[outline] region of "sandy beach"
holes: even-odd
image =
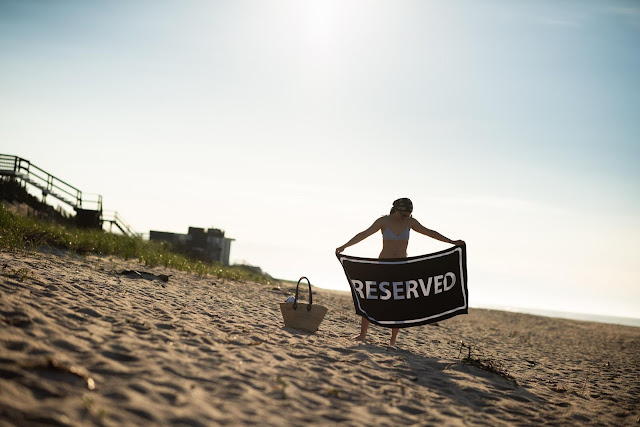
[[[266,285],[200,276],[111,257],[85,256],[55,251],[14,252],[0,251],[0,425],[177,425],[200,426],[223,425],[356,425],[361,426],[436,425],[634,425],[640,424],[640,328],[477,309],[438,324],[401,330],[396,347],[388,347],[389,330],[372,326],[367,343],[350,340],[360,329],[349,293],[315,289],[314,301],[330,309],[318,332],[311,334],[285,328],[278,305],[295,291],[290,283]],[[168,282],[120,274],[125,269],[170,276]],[[473,282],[468,287],[473,299]]]

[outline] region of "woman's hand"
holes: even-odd
[[[457,240],[450,242],[456,246],[462,246],[466,244],[463,240]]]
[[[336,251],[335,249],[336,254],[342,253],[344,251],[345,247],[343,246],[336,248]]]

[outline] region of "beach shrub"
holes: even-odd
[[[82,254],[115,255],[127,260],[136,259],[147,266],[162,266],[201,275],[211,275],[221,278],[254,281],[270,284],[275,280],[259,270],[248,269],[243,266],[225,266],[187,257],[183,254],[172,252],[170,247],[159,242],[145,240],[141,238],[107,232],[102,230],[84,229],[47,222],[33,217],[27,217],[12,213],[0,202],[0,249],[11,250],[35,250],[45,247],[59,248]]]
[[[478,358],[472,356],[472,347],[461,342],[461,345],[459,355],[464,347],[468,348],[468,355],[462,359],[462,363],[495,374],[516,385],[517,385],[517,381],[504,367],[500,362],[493,358]]]

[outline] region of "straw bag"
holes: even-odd
[[[307,277],[301,277],[298,282],[296,287],[295,300],[293,303],[280,303],[280,307],[283,317],[285,326],[309,332],[313,332],[317,331],[320,324],[324,318],[328,310],[326,307],[317,304],[312,306],[312,294],[311,285]],[[308,282],[309,290],[309,304],[298,302],[299,289],[300,282],[304,279]]]

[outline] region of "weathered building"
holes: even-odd
[[[189,227],[188,234],[182,234],[158,231],[150,231],[149,240],[161,241],[168,242],[177,248],[212,262],[218,262],[224,265],[229,265],[230,249],[233,239],[225,237],[224,231],[217,229],[209,229]]]

